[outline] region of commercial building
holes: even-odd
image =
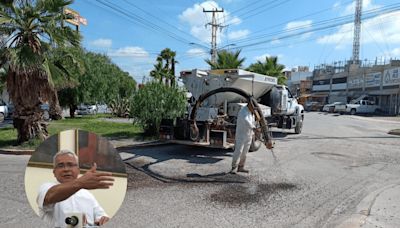
[[[339,64],[327,65],[322,65],[313,70],[313,80],[312,93],[321,95],[325,94],[329,103],[335,102],[337,101],[348,102],[361,96],[366,95],[382,108],[383,113],[391,115],[400,115],[400,60],[392,60],[387,63],[379,64],[376,62],[373,64],[347,64],[343,66]]]

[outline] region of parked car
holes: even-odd
[[[340,114],[344,114],[346,111],[347,105],[344,103],[339,103],[341,104],[336,104],[334,108],[334,112],[336,112]]]
[[[0,101],[0,122],[3,122],[4,120],[8,115],[8,108],[6,104],[4,102]]]
[[[43,118],[46,122],[47,121],[50,119],[49,108],[50,110],[49,104],[44,104],[40,105],[41,110],[42,108],[43,114]]]
[[[323,104],[319,102],[315,101],[309,101],[311,102],[306,102],[304,108],[307,111],[321,111],[323,107]]]
[[[77,114],[80,115],[86,115],[95,114],[97,113],[97,109],[96,105],[79,105],[77,109]]]
[[[324,105],[322,111],[327,112],[339,112],[336,109],[336,107],[339,107],[339,105],[344,105],[344,103],[342,102],[335,102],[328,104]]]

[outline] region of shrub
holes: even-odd
[[[153,81],[146,84],[136,92],[132,99],[131,108],[131,115],[135,120],[136,123],[142,124],[145,134],[152,135],[157,134],[159,129],[161,120],[164,119],[172,119],[182,115],[185,111],[186,101],[185,91],[178,87],[170,87],[158,82]]]
[[[130,101],[128,100],[130,99],[117,97],[117,98],[111,100],[110,104],[109,105],[110,108],[113,116],[121,117],[128,118],[130,115]]]

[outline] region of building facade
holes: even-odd
[[[390,63],[382,65],[363,66],[351,64],[348,64],[343,67],[327,66],[321,67],[314,70],[313,79],[313,86],[312,88],[313,94],[326,94],[328,97],[328,102],[330,103],[338,101],[344,102],[348,102],[361,96],[366,95],[375,101],[375,103],[379,105],[385,114],[394,115],[400,115],[400,60],[391,60]]]

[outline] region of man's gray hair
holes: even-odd
[[[59,156],[67,154],[73,156],[79,164],[79,160],[78,157],[75,153],[71,151],[66,149],[62,149],[53,156],[53,166],[55,167],[57,165],[56,162],[56,158]]]

